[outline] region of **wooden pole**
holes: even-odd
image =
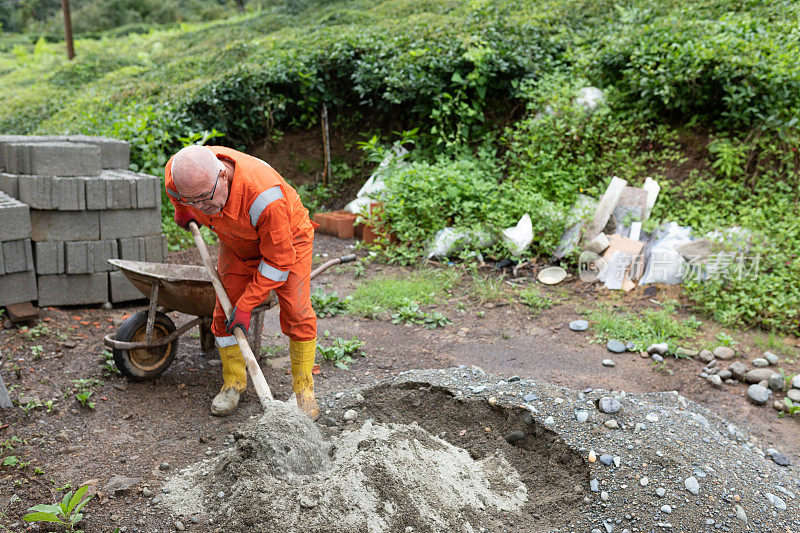
[[[61,0],[64,21],[66,45],[67,49],[67,56],[70,61],[75,57],[74,49],[72,31],[71,22],[69,0]]]
[[[246,366],[252,380],[262,406],[266,408],[270,402],[275,401],[256,359],[241,328],[235,328],[234,334],[245,361]],[[190,222],[189,226],[204,264],[210,276],[218,298],[227,318],[231,316],[233,307],[216,270],[213,265],[210,255],[198,227],[194,222]]]
[[[8,409],[13,407],[13,403],[9,395],[5,385],[3,381],[2,375],[0,373],[0,409]],[[0,352],[0,356],[2,355]]]
[[[325,159],[324,163],[323,180],[323,185],[327,185],[330,177],[330,151],[329,132],[327,108],[326,104],[323,104],[322,115],[323,138],[324,148],[324,155]]]

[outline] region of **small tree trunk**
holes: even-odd
[[[245,8],[245,4],[246,0],[236,0],[236,4],[239,12],[244,12]]]
[[[74,50],[72,33],[70,11],[69,0],[61,0],[65,30],[65,38],[67,50],[67,56],[69,60],[73,59],[75,55]]]

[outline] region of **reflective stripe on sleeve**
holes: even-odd
[[[276,268],[269,265],[265,262],[262,259],[259,265],[258,270],[263,276],[273,281],[286,281],[288,277],[289,271],[281,271]]]
[[[259,218],[268,205],[277,200],[283,198],[283,195],[280,186],[275,186],[262,192],[253,202],[249,210],[249,215],[252,227],[255,227]]]
[[[171,189],[167,187],[165,187],[167,194],[172,197],[179,200],[181,198],[177,191]]]
[[[218,347],[229,347],[237,344],[237,339],[233,336],[229,336],[219,337],[215,336],[215,340]]]

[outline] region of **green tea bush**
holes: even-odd
[[[710,20],[693,16],[691,7],[675,10],[664,16],[650,16],[645,12],[621,25],[604,39],[593,61],[593,73],[602,84],[615,86],[629,103],[649,116],[714,123],[720,127],[744,128],[754,123],[776,124],[789,120],[800,110],[800,69],[796,60],[800,53],[800,27],[797,23],[798,9],[796,5],[787,9],[785,21],[761,19],[756,8],[752,13],[727,14]]]

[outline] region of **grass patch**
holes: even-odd
[[[397,275],[376,277],[360,285],[347,301],[347,308],[350,313],[367,317],[374,317],[385,312],[398,311],[410,301],[418,305],[429,305],[435,303],[441,296],[454,286],[460,277],[460,271],[441,269],[439,270],[420,270],[403,277]]]
[[[472,278],[471,291],[472,296],[477,299],[480,304],[491,303],[510,303],[514,301],[514,295],[510,288],[504,283],[506,275],[502,274],[498,276],[484,276],[474,271],[471,275]]]
[[[552,307],[555,303],[547,297],[540,294],[538,290],[534,286],[530,286],[520,293],[520,298],[523,304],[531,310],[535,316],[537,314],[542,310]]]
[[[631,341],[635,344],[635,350],[644,350],[653,343],[665,342],[669,343],[671,353],[677,346],[677,341],[692,338],[699,328],[697,322],[692,320],[679,320],[673,315],[674,307],[667,305],[660,309],[648,309],[639,314],[623,312],[601,304],[595,309],[587,312],[588,319],[594,323],[595,342],[605,342],[614,339],[624,342]]]
[[[784,339],[773,331],[767,334],[754,337],[753,341],[755,346],[762,351],[770,351],[778,355],[791,356],[796,356],[797,354],[793,347],[785,343]]]

